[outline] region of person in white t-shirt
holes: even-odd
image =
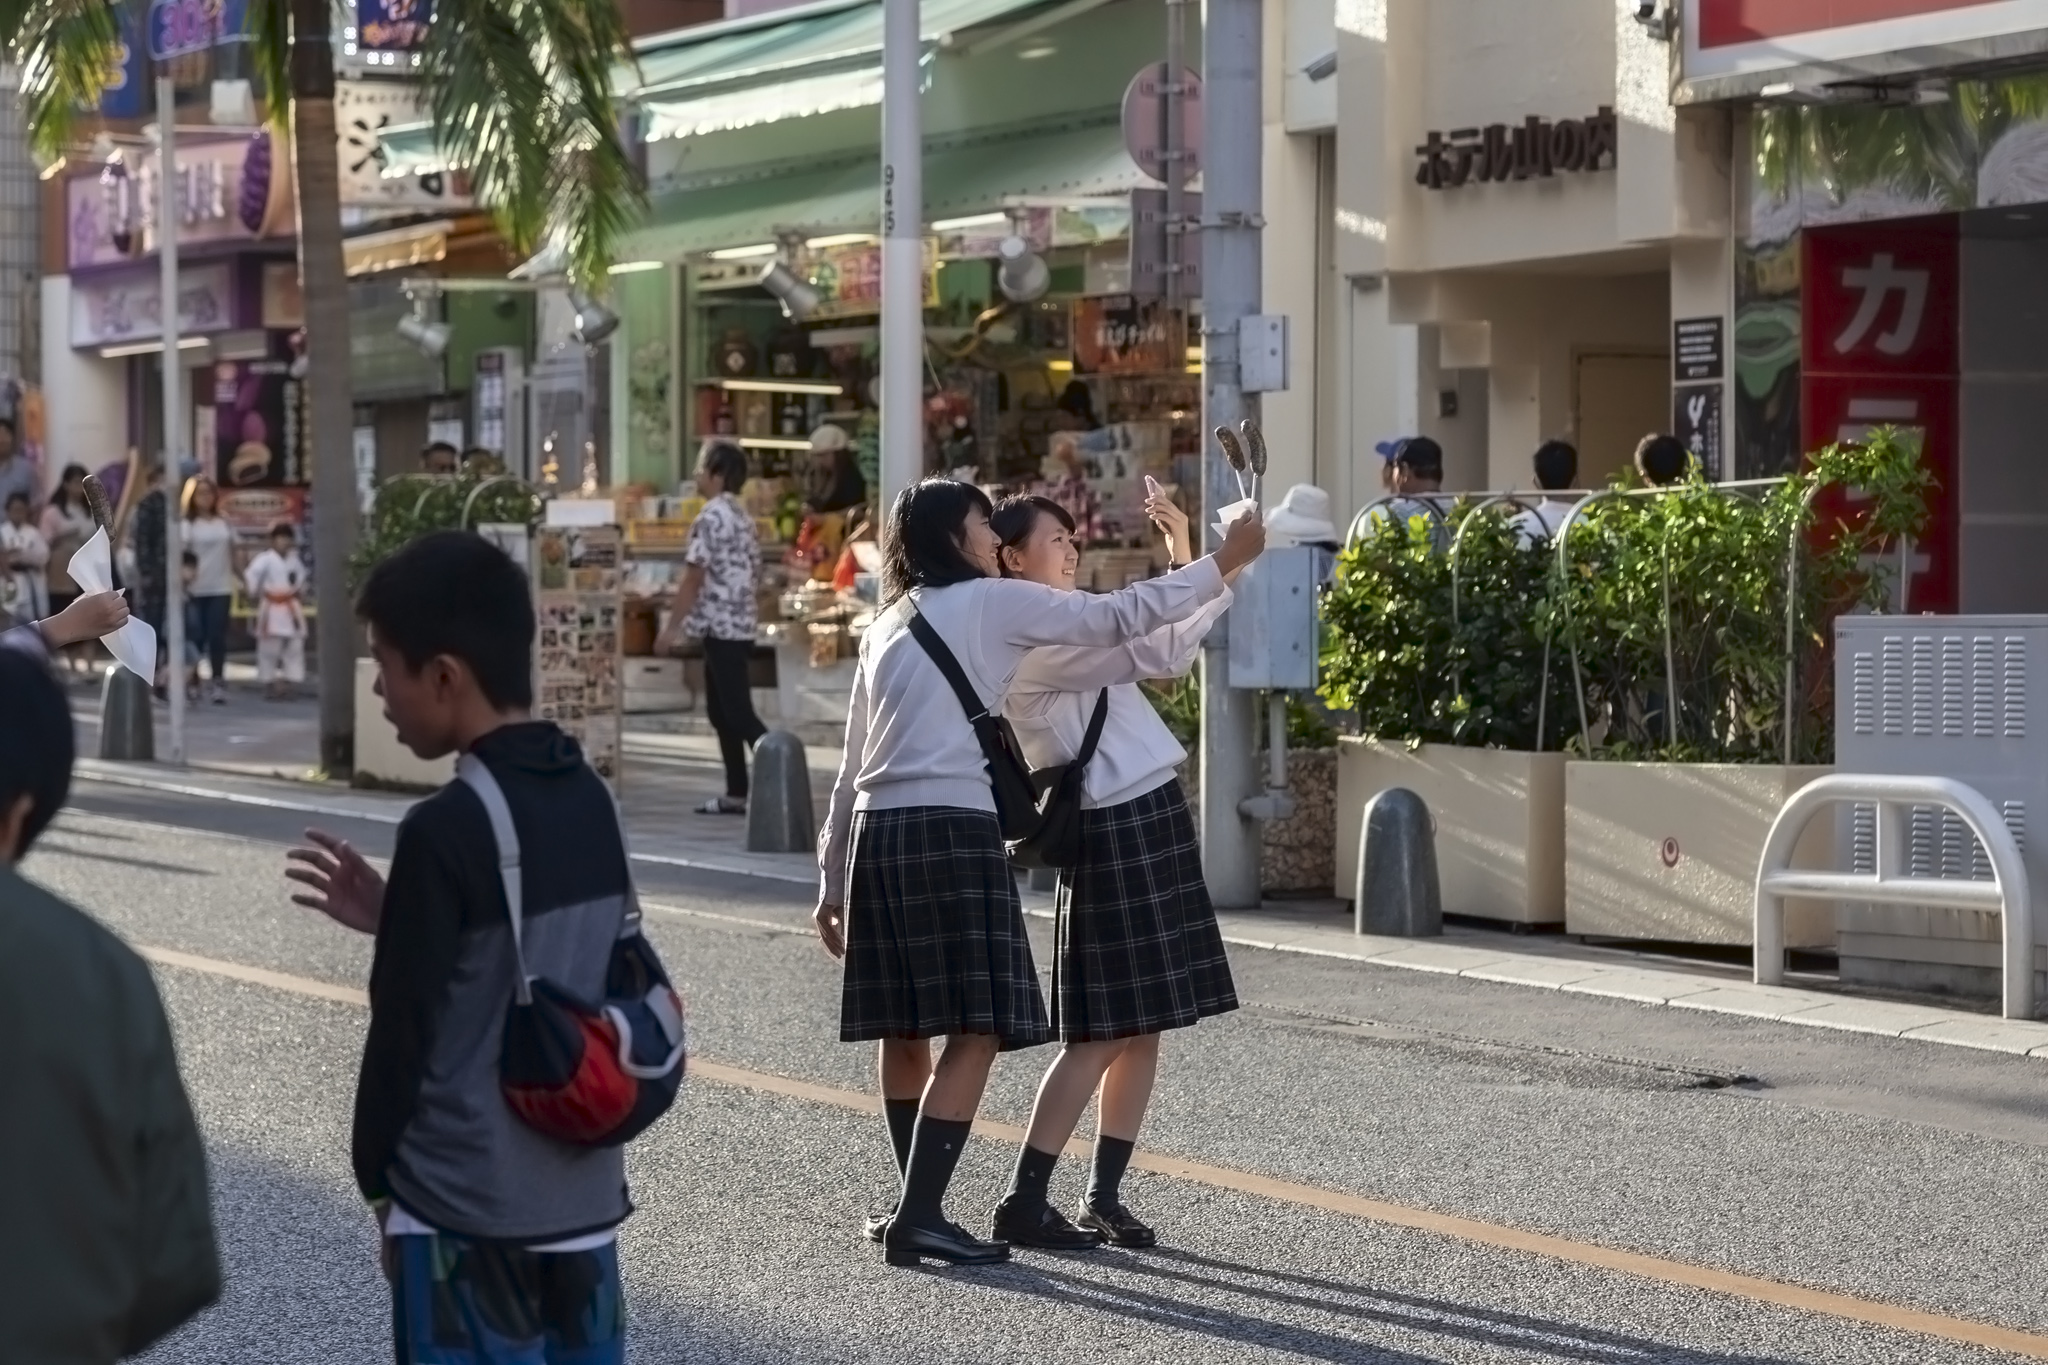
[[[1561,440],[1549,440],[1540,445],[1532,459],[1533,472],[1537,488],[1549,493],[1570,489],[1577,479],[1577,452],[1573,446]],[[1547,496],[1535,506],[1517,514],[1512,523],[1522,544],[1526,547],[1554,539],[1578,499]]]
[[[186,616],[193,634],[187,646],[211,666],[211,701],[218,706],[226,701],[224,686],[226,647],[234,580],[232,557],[234,533],[219,511],[219,489],[213,480],[200,476],[187,481],[181,500],[183,549],[194,557]],[[198,681],[195,667],[189,690],[196,701]]]
[[[45,575],[49,554],[47,543],[29,517],[29,495],[16,491],[7,496],[4,520],[0,520],[0,615],[11,616],[17,625],[33,622],[49,614]]]

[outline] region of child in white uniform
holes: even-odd
[[[304,656],[305,625],[300,599],[307,572],[296,550],[294,527],[281,522],[271,531],[271,547],[253,560],[246,571],[245,585],[254,609],[253,633],[257,642],[259,678],[271,699],[286,698],[305,677]],[[277,677],[281,666],[284,679]]]

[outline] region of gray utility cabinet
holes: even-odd
[[[2031,684],[2038,676],[2048,685],[2048,615],[1932,616],[1844,616],[1835,623],[1835,770],[1844,773],[1950,777],[1978,790],[2000,811],[2022,854],[2036,907],[2048,905],[2048,714],[2048,692]],[[1844,902],[1837,917],[1841,977],[1846,982],[1997,997],[2000,987],[2001,935],[1993,912]],[[1908,825],[1910,875],[1989,880],[1985,851],[1957,816],[1932,808],[1914,808]],[[1838,812],[1837,841],[1855,872],[1874,870],[1875,822],[1871,806],[1844,806]],[[2036,996],[2048,991],[2048,922],[2035,912]]]

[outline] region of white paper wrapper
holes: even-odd
[[[128,623],[102,639],[117,661],[147,682],[153,683],[157,646],[155,629],[139,617],[131,616]],[[70,558],[68,574],[83,593],[96,594],[111,590],[113,585],[107,536],[102,527]]]
[[[1258,509],[1258,503],[1255,499],[1246,498],[1217,509],[1218,521],[1212,525],[1218,537],[1226,536],[1229,525]]]

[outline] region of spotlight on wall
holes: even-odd
[[[1050,270],[1044,259],[1031,250],[1029,243],[1022,236],[1012,235],[1004,239],[998,246],[998,286],[1005,297],[1015,302],[1031,302],[1043,296],[1050,287]]]
[[[790,319],[800,321],[819,307],[821,299],[816,289],[807,281],[802,278],[783,260],[777,259],[764,267],[758,277],[758,283],[781,303],[784,314]]]
[[[1654,41],[1667,42],[1676,34],[1677,20],[1667,0],[1636,0],[1633,17]]]
[[[447,323],[432,321],[426,316],[424,298],[416,295],[412,313],[401,319],[396,328],[398,335],[415,346],[428,358],[439,358],[447,351],[450,342],[451,329]]]
[[[572,335],[581,345],[594,346],[602,342],[618,329],[621,320],[616,314],[579,290],[572,290],[569,296],[574,312]]]

